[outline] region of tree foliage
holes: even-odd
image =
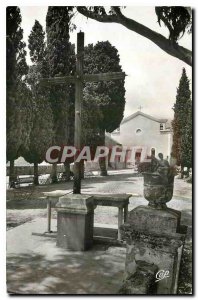
[[[94,115],[95,119],[96,127],[101,131],[106,132],[111,132],[117,128],[120,124],[122,120],[124,111],[125,103],[125,95],[124,80],[113,80],[111,81],[106,81],[90,83],[87,83],[84,90],[84,105],[89,111],[89,106],[91,106],[90,109],[94,109],[95,113]],[[89,45],[85,50],[85,61],[84,65],[85,73],[94,74],[100,73],[115,72],[122,72],[119,55],[117,49],[113,46],[107,41],[105,42],[98,42],[95,46]],[[94,116],[88,113],[87,118],[89,114],[91,118]]]
[[[39,80],[42,76],[45,59],[45,34],[42,27],[38,21],[35,22],[29,37],[29,42],[28,46],[30,50],[30,57],[33,64],[29,69],[29,72],[27,81],[31,88],[32,97],[33,101],[32,110],[32,125],[30,135],[30,143],[28,148],[24,148],[23,157],[30,163],[34,163],[36,167],[37,164],[42,162],[45,158],[46,150],[52,145],[53,135],[53,116],[51,108],[47,98],[47,93],[45,92],[45,88],[39,85]],[[38,178],[35,178],[35,182],[38,183]]]
[[[32,112],[33,118],[33,125],[31,129],[30,136],[30,143],[28,149],[23,152],[23,156],[28,163],[33,163],[38,164],[44,161],[46,152],[51,145],[52,147],[52,141],[54,133],[53,130],[53,116],[51,108],[45,96],[39,92],[34,94],[33,101],[33,108]]]
[[[86,83],[84,90],[83,105],[83,136],[86,145],[92,146],[94,152],[95,147],[99,145],[105,145],[105,131],[111,132],[119,126],[122,120],[125,106],[125,95],[124,80],[114,80],[110,81],[106,81],[90,83]],[[92,74],[115,72],[122,72],[118,50],[107,41],[105,42],[98,42],[94,47],[92,43],[85,48],[85,52],[84,67],[85,73]],[[106,173],[105,161],[101,161],[100,165],[102,168],[102,174]]]
[[[175,42],[183,36],[185,32],[189,29],[190,33],[192,28],[192,23],[191,16],[187,8],[186,7],[178,6],[172,6],[170,7],[164,6],[160,7],[156,7],[155,10],[158,20],[159,25],[161,26],[161,21],[162,21],[169,31],[169,38],[170,40]]]
[[[191,104],[189,100],[189,106],[187,114],[187,117],[183,131],[182,137],[181,140],[181,159],[183,166],[187,167],[188,168],[192,168],[192,102]]]
[[[35,23],[33,26],[30,34],[28,40],[28,47],[30,51],[30,57],[32,62],[38,64],[38,62],[42,62],[45,56],[45,44],[44,40],[45,36],[45,33],[40,23],[36,20],[35,19]]]
[[[6,65],[7,69],[6,78],[7,93],[6,110],[6,119],[7,141],[7,160],[15,160],[20,154],[20,148],[29,143],[29,132],[31,125],[31,118],[30,114],[31,104],[31,94],[25,82],[26,75],[28,71],[28,67],[26,61],[26,57],[25,44],[22,39],[23,39],[23,31],[21,27],[21,19],[20,8],[13,6],[14,7],[9,6],[7,9],[6,32],[7,49],[7,56]]]
[[[70,75],[74,74],[75,66],[75,57],[74,46],[69,41],[69,33],[71,21],[73,14],[73,8],[65,6],[54,6],[48,8],[46,20],[47,42],[47,62],[49,69],[49,77]],[[54,143],[58,145],[69,144],[73,144],[74,118],[74,86],[63,84],[62,85],[50,87],[49,96],[54,118],[54,128],[55,134],[54,139]]]

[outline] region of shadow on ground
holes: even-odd
[[[119,255],[113,255],[107,251],[101,250],[101,245],[99,248],[96,244],[91,251],[81,252],[69,252],[53,255],[53,250],[51,249],[47,255],[43,255],[34,253],[30,254],[10,255],[7,259],[7,288],[9,293],[24,294],[116,294],[118,291],[123,279],[124,265],[124,257]]]

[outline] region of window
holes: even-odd
[[[160,123],[160,130],[164,130],[164,124],[162,123]]]
[[[136,134],[139,135],[142,133],[142,130],[138,128],[136,131]]]

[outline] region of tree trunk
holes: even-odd
[[[34,183],[35,185],[39,185],[39,181],[38,170],[38,163],[34,163]]]
[[[181,179],[185,178],[184,177],[184,167],[185,166],[181,165]]]
[[[106,157],[102,157],[100,158],[99,159],[99,164],[101,172],[100,173],[101,176],[107,176],[108,174],[107,175],[106,161]],[[105,146],[105,131],[101,130],[100,135],[101,140],[100,144],[101,146]]]
[[[65,181],[70,181],[70,163],[66,162],[64,164],[64,175]]]
[[[107,176],[108,174],[107,173],[106,164],[106,160],[103,156],[102,158],[99,158],[99,162],[100,170],[101,170],[100,173],[101,176]]]
[[[14,165],[14,160],[11,160],[10,162],[10,166],[9,181],[9,187],[11,188],[15,188],[15,183],[16,177]]]
[[[52,168],[51,177],[52,183],[57,183],[58,182],[57,175],[57,165],[55,162],[53,165],[52,163]]]
[[[190,167],[187,167],[187,177],[189,177],[190,169]]]
[[[82,159],[80,167],[81,179],[84,179],[84,162]]]
[[[74,177],[73,190],[73,194],[80,194],[81,192],[81,181],[79,169],[80,169],[80,162],[76,162],[74,165]]]

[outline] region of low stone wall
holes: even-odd
[[[16,176],[23,175],[34,175],[34,167],[32,166],[15,166],[15,172]],[[100,171],[100,167],[98,162],[94,162],[92,161],[90,162],[85,162],[85,171],[89,172],[90,171]],[[52,169],[52,165],[48,165],[44,166],[40,165],[38,167],[38,171],[39,175],[46,174],[51,174]],[[122,163],[116,162],[118,163],[113,163],[111,167],[110,165],[110,169],[121,169],[125,168],[125,167],[124,163]],[[58,165],[57,166],[57,172],[64,172],[64,165],[62,164]],[[10,167],[8,166],[6,166],[6,176],[9,176],[10,172]],[[70,165],[70,169],[73,173],[73,164]],[[107,169],[109,169],[108,165],[106,163]]]
[[[16,176],[23,175],[34,175],[34,167],[32,166],[16,166],[15,168]],[[39,175],[46,174],[51,174],[52,169],[52,165],[48,165],[44,166],[38,166],[38,171]],[[57,172],[64,172],[64,165],[57,165]],[[9,176],[10,171],[10,167],[8,165],[6,168],[6,176]]]

